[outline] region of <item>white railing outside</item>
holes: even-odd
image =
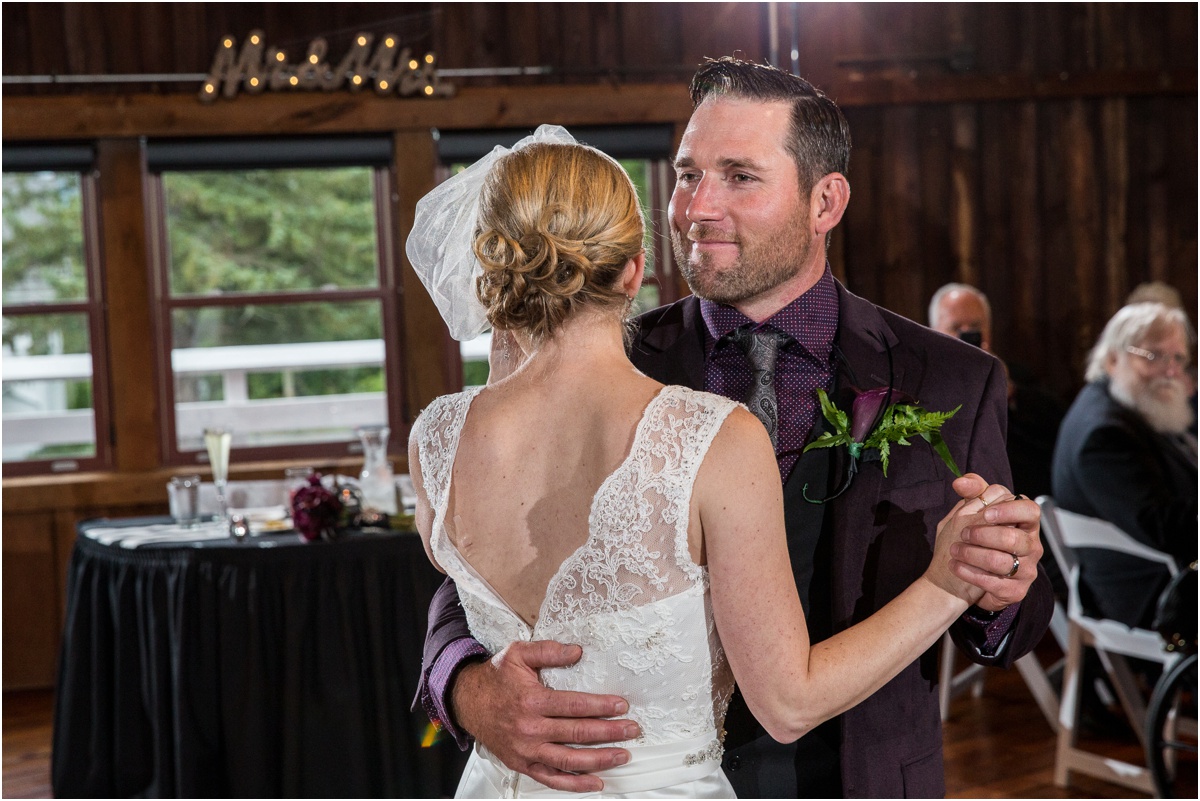
[[[383,364],[385,344],[380,340],[354,341],[175,349],[172,353],[172,366],[176,376],[219,375],[223,378],[223,401],[182,402],[176,405],[176,426],[179,443],[200,442],[203,428],[218,424],[271,441],[271,433],[297,432],[297,441],[343,439],[346,431],[363,424],[387,421],[385,395],[381,392],[250,400],[247,391],[247,377],[249,373],[322,369],[342,369]],[[94,441],[94,415],[91,410],[39,409],[4,415],[2,433],[6,458],[20,458],[20,451],[31,452],[44,446]],[[85,380],[92,376],[92,361],[88,353],[21,357],[6,355],[0,366],[4,383]]]

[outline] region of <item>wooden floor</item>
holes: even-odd
[[[1052,731],[1038,710],[1017,671],[990,670],[981,698],[972,698],[969,693],[953,702],[951,720],[945,726],[946,775],[949,798],[1131,798],[1146,797],[1110,784],[1085,778],[1073,779],[1074,785],[1066,791],[1053,785],[1052,774],[1054,743]],[[3,700],[3,797],[8,798],[52,798],[49,777],[52,696],[48,690],[5,694]],[[1131,738],[1124,740],[1109,740],[1100,744],[1110,755],[1131,761],[1140,760],[1140,750]]]

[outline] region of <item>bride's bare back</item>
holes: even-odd
[[[535,623],[548,583],[561,564],[588,539],[588,519],[595,493],[627,457],[644,410],[663,385],[637,373],[631,365],[571,370],[569,350],[561,357],[545,355],[560,364],[553,380],[541,377],[540,364],[486,389],[472,403],[454,464],[445,530],[463,557],[527,623]]]

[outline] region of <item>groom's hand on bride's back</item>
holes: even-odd
[[[551,641],[523,642],[517,641],[487,661],[463,666],[454,682],[452,700],[455,721],[509,767],[555,789],[572,792],[594,792],[602,789],[601,779],[588,774],[627,763],[630,752],[619,748],[574,748],[570,745],[607,743],[633,739],[641,734],[636,724],[629,720],[603,720],[628,712],[628,704],[618,696],[552,690],[543,686],[537,677],[539,669],[572,665],[582,657],[582,649],[576,645],[564,645]]]

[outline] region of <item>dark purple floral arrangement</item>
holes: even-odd
[[[308,479],[308,484],[295,491],[291,499],[293,526],[302,538],[309,542],[318,539],[331,539],[335,537],[341,520],[343,505],[337,494],[322,485],[320,473],[312,473]]]

